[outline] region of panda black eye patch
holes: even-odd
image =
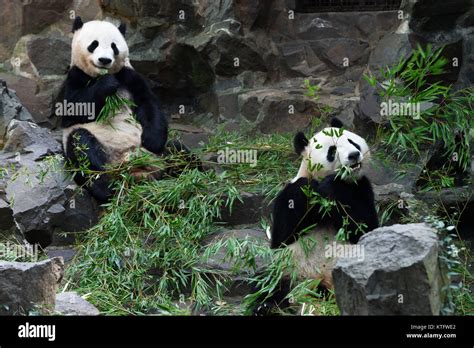
[[[327,155],[327,159],[329,162],[333,162],[335,158],[336,151],[337,149],[335,145],[329,147]]]
[[[118,55],[119,53],[119,51],[115,43],[112,43],[111,47],[112,47],[114,54],[114,55]]]
[[[90,53],[93,53],[96,48],[97,48],[99,44],[97,40],[94,40],[87,48]]]
[[[348,139],[349,143],[350,143],[360,151],[361,149],[359,145],[351,140],[352,139]]]

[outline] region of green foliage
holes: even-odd
[[[469,164],[471,132],[474,126],[472,113],[474,97],[473,87],[456,91],[450,86],[446,86],[440,81],[432,82],[432,78],[444,74],[447,60],[441,56],[443,48],[434,50],[429,45],[424,49],[418,46],[409,60],[402,59],[395,67],[388,67],[380,72],[380,80],[373,76],[364,76],[372,87],[377,87],[384,101],[415,103],[421,105],[419,115],[391,114],[388,118],[388,124],[378,129],[378,139],[386,153],[392,156],[398,161],[416,158],[435,144],[440,144],[443,154],[448,160],[439,173],[441,187],[449,187],[455,184],[445,178],[451,175],[450,169],[454,166],[466,170]]]
[[[198,306],[205,306],[211,302],[210,294],[220,292],[219,286],[212,288],[211,270],[202,269],[199,265],[203,240],[215,230],[214,220],[220,216],[220,208],[225,205],[229,206],[239,196],[225,173],[219,175],[212,172],[203,173],[191,169],[176,179],[170,179],[132,184],[129,177],[118,183],[118,193],[112,202],[108,204],[106,213],[99,224],[83,236],[80,246],[80,256],[69,270],[69,276],[81,292],[90,294],[89,298],[108,314],[145,313],[154,310],[163,313],[177,313],[180,309],[173,305],[173,300],[184,296],[186,300]]]
[[[118,95],[114,95],[110,96],[106,96],[105,103],[99,114],[96,119],[96,123],[110,123],[111,119],[116,116],[116,115],[122,108],[126,107],[131,108],[136,106],[133,101],[125,98]]]
[[[254,168],[246,164],[228,164],[224,163],[220,164],[228,173],[236,187],[247,192],[261,193],[267,197],[271,201],[278,193],[288,179],[289,173],[294,173],[297,169],[300,163],[300,159],[294,153],[292,146],[292,141],[294,134],[283,134],[261,135],[254,137],[246,135],[233,131],[229,132],[220,128],[201,151],[196,152],[203,155],[211,153],[215,153],[226,148],[238,150],[253,150],[257,151],[257,164]],[[205,164],[213,164],[211,161]]]
[[[456,232],[456,228],[453,224],[448,226],[436,216],[427,216],[424,220],[437,230],[440,243],[440,247],[441,253],[439,257],[442,265],[447,277],[446,279],[447,283],[443,288],[443,292],[445,297],[445,304],[442,310],[442,314],[447,315],[474,315],[474,297],[471,290],[474,283],[474,276],[469,268],[473,261],[473,257],[463,241],[459,239],[459,235]]]
[[[88,294],[88,298],[105,314],[142,314],[149,313],[172,314],[190,314],[192,310],[199,308],[222,314],[234,311],[222,300],[229,274],[205,268],[205,262],[221,248],[226,249],[226,260],[233,260],[235,273],[248,268],[248,275],[252,277],[257,257],[267,257],[271,250],[250,240],[239,240],[231,239],[206,245],[206,240],[219,226],[216,222],[223,206],[231,207],[234,200],[239,198],[239,191],[263,193],[270,195],[280,189],[286,179],[287,173],[295,170],[298,162],[291,150],[289,136],[262,137],[258,141],[230,132],[219,132],[203,150],[197,152],[201,155],[227,147],[238,149],[255,149],[258,153],[258,170],[246,164],[221,164],[224,171],[218,175],[213,171],[186,170],[177,178],[167,178],[163,180],[137,182],[127,174],[137,167],[152,166],[160,170],[170,167],[186,165],[181,157],[174,155],[164,160],[139,151],[132,156],[129,162],[105,170],[116,179],[117,195],[106,207],[106,211],[98,225],[83,235],[78,244],[79,252],[68,273],[69,286],[73,285],[79,292]],[[95,175],[100,174],[90,171],[86,163],[78,169],[67,168],[73,175],[76,170]],[[274,163],[288,163],[287,167],[276,167]]]

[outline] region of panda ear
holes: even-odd
[[[127,27],[125,23],[121,22],[118,28],[120,32],[121,32],[123,36],[125,36]]]
[[[73,24],[72,31],[73,33],[77,30],[81,29],[83,25],[83,24],[82,20],[80,16],[77,16],[74,21]]]
[[[331,121],[330,126],[336,128],[342,128],[344,125],[343,124],[338,118],[334,117]]]
[[[295,152],[299,155],[301,155],[309,143],[308,139],[306,138],[303,132],[298,132],[295,136],[293,141],[294,145]]]

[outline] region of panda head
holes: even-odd
[[[92,77],[108,73],[115,73],[121,70],[124,66],[129,65],[129,50],[124,37],[126,27],[123,23],[118,27],[111,23],[106,21],[90,21],[84,24],[80,17],[76,17],[74,21],[72,30],[73,34],[71,61],[71,66],[76,66],[85,73]]]
[[[296,153],[303,157],[302,163],[298,175],[291,181],[294,182],[301,177],[323,177],[335,173],[342,167],[344,167],[349,170],[352,178],[358,178],[363,175],[364,169],[370,156],[369,148],[365,140],[361,136],[342,128],[342,123],[337,119],[333,119],[330,126],[315,134],[309,141],[302,132],[298,133],[294,139],[294,145]]]

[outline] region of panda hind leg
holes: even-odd
[[[307,213],[309,200],[302,188],[310,186],[313,191],[316,191],[319,184],[317,180],[312,180],[302,177],[296,181],[288,183],[275,199],[273,210],[273,221],[271,235],[271,249],[279,248],[285,245],[289,245],[297,240],[300,232],[312,225],[314,219],[313,214]]]
[[[107,156],[100,142],[86,129],[79,128],[71,133],[67,140],[66,153],[66,157],[75,168],[79,168],[81,164],[81,157],[87,158],[89,169],[95,171],[103,171],[107,162]],[[112,188],[110,187],[111,181],[107,174],[103,174],[92,181],[90,177],[78,171],[74,174],[74,179],[78,185],[86,185],[86,188],[97,201],[102,204],[108,202],[114,193]]]
[[[257,316],[266,316],[276,314],[279,309],[281,310],[289,307],[290,305],[289,299],[287,297],[291,290],[291,284],[290,279],[283,277],[279,282],[274,291],[270,294],[263,294],[259,296],[256,300],[254,305],[250,309],[252,315]],[[253,286],[252,293],[259,291],[259,287]]]

